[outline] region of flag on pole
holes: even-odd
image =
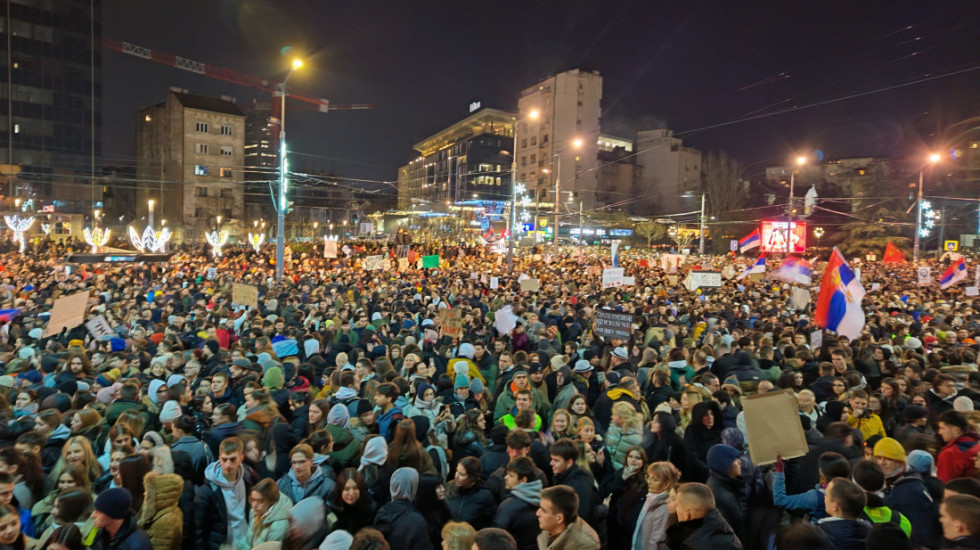
[[[805,195],[804,210],[804,215],[810,215],[813,211],[816,205],[818,196],[816,191],[815,186],[811,186],[811,187]]]
[[[940,279],[940,288],[944,290],[964,279],[967,277],[967,270],[964,258],[960,257],[956,262],[952,263]]]
[[[851,268],[850,269],[839,250],[835,247],[832,253],[823,276],[814,317],[815,325],[826,328],[851,339],[858,339],[865,324],[865,316],[860,304],[866,293]]]
[[[791,256],[783,261],[779,268],[773,271],[771,275],[775,279],[797,284],[808,285],[812,284],[812,272],[810,263],[803,259]]]
[[[892,242],[888,242],[882,259],[882,263],[900,263],[905,262],[905,257],[901,252]]]
[[[744,253],[748,250],[760,246],[761,242],[759,229],[756,229],[748,235],[742,238],[739,242],[740,253]]]
[[[617,268],[619,267],[618,262],[618,249],[619,243],[615,242],[611,244],[611,259],[612,267]]]
[[[748,268],[741,273],[737,278],[737,280],[741,280],[747,276],[753,274],[764,274],[766,271],[766,261],[764,256],[761,256],[757,261]]]

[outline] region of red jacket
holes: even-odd
[[[944,483],[956,478],[970,475],[975,472],[974,459],[980,450],[980,436],[972,432],[963,434],[945,445],[938,456],[937,465],[937,477]]]

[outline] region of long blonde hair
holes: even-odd
[[[612,413],[620,416],[623,420],[623,425],[621,429],[623,433],[639,431],[643,421],[642,417],[637,413],[635,409],[631,404],[624,402],[616,402],[612,408]]]

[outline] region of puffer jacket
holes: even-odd
[[[497,504],[490,490],[484,482],[480,481],[476,484],[467,488],[458,487],[455,481],[451,481],[446,488],[446,500],[453,520],[460,522],[466,522],[478,530],[491,525]]]
[[[629,429],[625,431],[614,424],[610,424],[604,439],[607,450],[609,451],[612,462],[613,469],[618,470],[623,468],[630,448],[633,446],[642,444],[642,435],[638,429]]]
[[[280,493],[278,501],[264,514],[260,517],[255,517],[255,513],[251,514],[247,539],[236,542],[235,550],[247,550],[259,544],[266,542],[280,542],[285,538],[289,527],[289,512],[294,503],[285,495]]]
[[[178,502],[184,487],[184,480],[177,474],[158,474],[152,471],[144,479],[144,486],[146,494],[144,507],[141,512],[141,525],[150,538],[153,550],[179,550],[181,546],[183,523],[183,513],[179,507]]]
[[[309,497],[316,497],[329,502],[335,487],[335,474],[331,468],[327,467],[317,466],[313,471],[305,486],[299,483],[292,469],[277,481],[280,492],[288,497],[292,502],[298,502]]]

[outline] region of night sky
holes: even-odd
[[[744,162],[750,174],[792,158],[799,151],[822,151],[825,158],[876,155],[904,158],[938,142],[944,126],[980,113],[980,3],[973,1],[876,1],[773,2],[611,0],[601,1],[360,1],[169,0],[162,2],[119,0],[103,3],[103,35],[261,77],[283,78],[289,61],[279,53],[286,46],[306,58],[306,68],[292,76],[289,86],[297,93],[341,103],[373,103],[376,110],[320,113],[290,102],[286,118],[295,170],[329,170],[351,178],[394,182],[397,168],[413,158],[412,144],[467,115],[469,102],[479,99],[483,106],[514,111],[520,90],[553,73],[575,68],[599,71],[604,78],[603,132],[633,138],[636,130],[668,126],[696,148],[725,151]],[[168,86],[181,86],[193,93],[235,96],[241,104],[262,97],[258,92],[107,50],[103,55],[104,160],[108,165],[134,162],[135,110],[162,101]],[[794,112],[711,128],[716,125],[795,108]],[[963,73],[905,87],[900,85],[957,71]],[[881,89],[885,91],[848,99],[852,95]]]

